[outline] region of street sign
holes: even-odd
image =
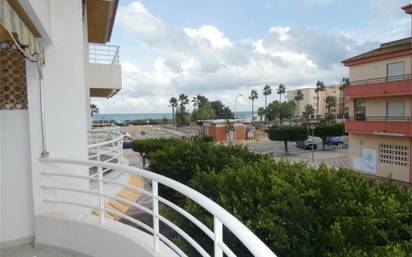
[[[314,123],[310,123],[310,129],[313,130],[316,128],[316,124]]]

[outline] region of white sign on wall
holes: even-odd
[[[362,170],[365,171],[369,172],[376,173],[377,158],[376,157],[376,150],[370,149],[363,149],[362,156]]]

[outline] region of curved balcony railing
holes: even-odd
[[[65,179],[79,179],[96,181],[98,184],[98,192],[84,190],[59,186],[43,185],[42,189],[55,192],[60,191],[72,192],[75,194],[83,194],[97,196],[98,200],[98,206],[84,204],[73,201],[72,202],[59,199],[52,198],[55,194],[45,194],[51,198],[44,199],[44,203],[67,205],[99,210],[100,223],[104,223],[105,219],[105,213],[122,218],[147,231],[153,236],[153,248],[154,252],[159,251],[159,245],[161,241],[168,246],[180,256],[187,257],[187,254],[183,252],[180,248],[159,231],[159,222],[163,223],[178,234],[199,252],[202,257],[210,257],[209,253],[197,242],[188,234],[176,225],[170,220],[160,214],[159,207],[159,202],[173,209],[186,218],[206,234],[214,244],[214,252],[213,256],[218,257],[228,256],[232,257],[236,256],[229,246],[224,243],[223,236],[223,228],[225,227],[233,233],[249,250],[253,256],[266,257],[277,257],[261,240],[236,218],[216,203],[200,193],[185,185],[161,175],[142,169],[121,165],[98,161],[87,161],[68,159],[47,157],[39,160],[44,163],[76,165],[88,167],[97,167],[98,171],[98,177],[76,175],[56,172],[46,172],[40,173],[44,176]],[[175,190],[198,204],[206,210],[213,216],[214,226],[212,230],[198,219],[182,208],[170,201],[159,195],[158,190],[159,184]],[[114,196],[104,193],[104,185],[112,183],[126,187],[138,193],[145,194],[152,198],[152,208],[150,209],[136,202],[132,202],[119,196]],[[103,169],[113,169],[130,174],[140,176],[151,182],[152,186],[151,191],[114,181],[103,177]],[[126,214],[105,207],[104,202],[106,199],[119,201],[137,208],[151,216],[153,220],[152,227]]]
[[[89,142],[88,148],[89,156],[89,160],[100,161],[107,163],[118,163],[120,164],[123,160],[123,135],[119,132],[118,127],[112,126],[110,127],[103,127],[94,129],[89,132],[88,140]],[[103,168],[103,173],[111,169]],[[96,172],[93,173],[96,174]]]

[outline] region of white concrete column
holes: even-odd
[[[47,149],[51,156],[86,160],[88,156],[87,142],[88,118],[87,94],[85,80],[85,40],[83,31],[82,6],[82,1],[74,0],[53,1],[50,8],[51,12],[52,40],[51,44],[45,46],[45,64],[42,68],[44,77],[44,88]],[[76,166],[45,164],[39,162],[41,150],[41,128],[39,78],[36,65],[32,63],[27,63],[27,76],[29,107],[31,159],[32,163],[34,203],[35,215],[53,209],[50,205],[42,203],[44,198],[51,198],[68,201],[89,202],[86,196],[77,193],[46,192],[40,187],[44,185],[59,185],[86,190],[90,189],[88,181],[76,179],[66,179],[54,177],[45,177],[39,174],[43,172],[62,172],[80,175],[88,175],[88,168]],[[69,206],[65,209],[74,209]]]

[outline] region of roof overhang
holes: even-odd
[[[345,65],[343,66],[349,67],[362,64],[378,61],[387,59],[405,56],[410,55],[412,55],[412,51],[410,50],[404,50],[406,51],[402,51],[391,53],[378,55],[374,56],[366,57],[361,59],[353,60],[345,60],[341,62]]]
[[[120,89],[112,89],[94,88],[90,88],[90,97],[101,97],[110,98],[112,97],[120,91]]]
[[[406,11],[405,12],[405,13],[410,14],[412,14],[412,4],[409,4],[404,6],[403,5],[402,10]]]
[[[87,0],[87,11],[88,33],[88,41],[91,43],[106,43],[110,40],[119,0]]]

